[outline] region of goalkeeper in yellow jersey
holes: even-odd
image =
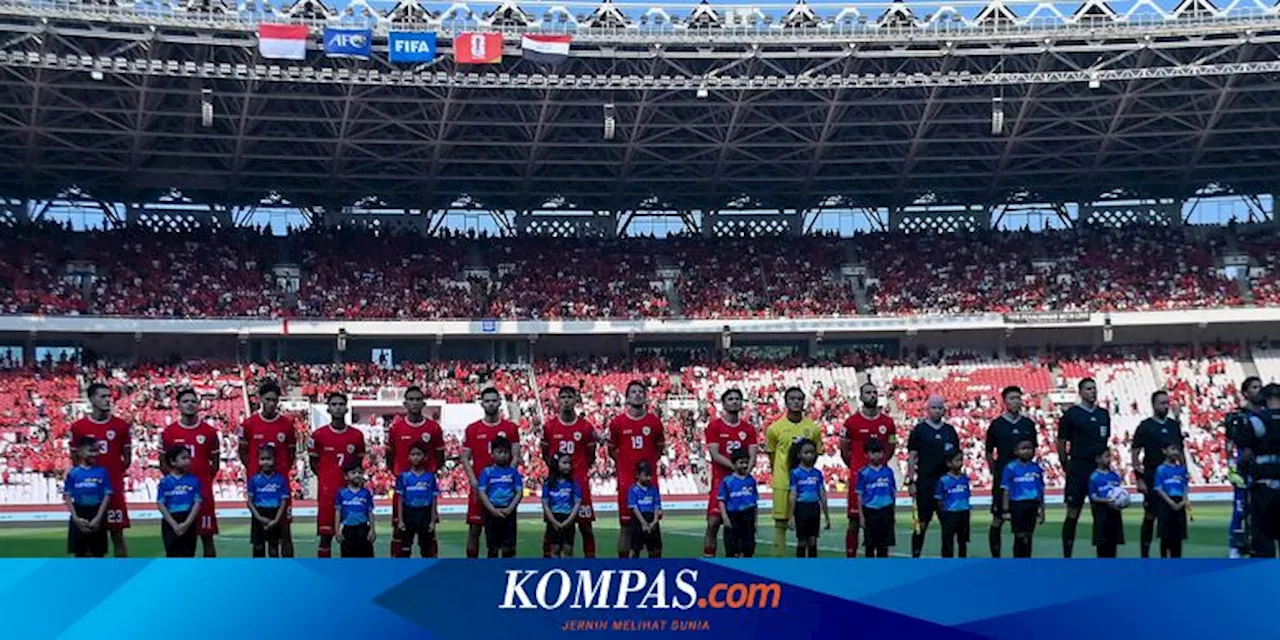
[[[773,530],[773,556],[785,558],[790,517],[789,508],[789,487],[790,469],[788,465],[788,453],[795,442],[806,439],[816,443],[822,443],[822,428],[805,415],[806,395],[799,387],[791,387],[784,394],[786,414],[767,428],[765,436],[765,451],[770,461],[772,470]]]
[[[1234,489],[1233,506],[1229,532],[1229,557],[1235,558],[1251,554],[1251,525],[1249,515],[1249,491],[1246,469],[1240,468],[1240,448],[1238,444],[1241,430],[1251,429],[1250,419],[1260,408],[1257,402],[1262,390],[1262,381],[1257,377],[1248,377],[1242,384],[1240,390],[1245,402],[1241,408],[1227,415],[1225,419],[1227,456],[1229,463],[1229,479]]]

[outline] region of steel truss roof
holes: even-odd
[[[901,206],[920,201],[996,204],[1007,200],[1082,201],[1119,188],[1144,197],[1187,197],[1208,183],[1227,185],[1238,193],[1270,193],[1280,165],[1280,47],[1280,18],[1175,21],[1140,27],[1115,21],[1085,29],[1031,28],[963,34],[884,29],[874,33],[692,38],[685,34],[575,38],[573,57],[555,70],[525,62],[510,37],[506,62],[488,69],[454,66],[445,41],[435,64],[401,69],[387,62],[384,44],[369,62],[333,60],[314,50],[305,65],[281,65],[259,59],[252,29],[170,17],[151,22],[114,12],[54,11],[0,5],[0,179],[13,190],[5,196],[48,198],[75,184],[103,201],[149,201],[175,187],[197,200],[227,204],[255,203],[272,191],[299,205],[339,206],[373,195],[393,207],[446,208],[463,194],[485,208],[525,211],[557,198],[573,208],[627,212],[658,196],[664,209],[720,210],[731,200],[759,207],[810,209],[841,195],[840,206]],[[606,104],[616,123],[613,139],[605,139]]]

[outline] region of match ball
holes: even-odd
[[[1125,488],[1117,486],[1110,489],[1107,495],[1109,500],[1111,500],[1117,507],[1122,509],[1128,507],[1131,501],[1130,494]]]

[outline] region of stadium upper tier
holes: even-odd
[[[465,197],[479,210],[530,212],[555,199],[580,212],[717,212],[744,198],[760,208],[798,210],[843,207],[1089,202],[1122,186],[1137,197],[1192,198],[1209,184],[1242,195],[1269,193],[1280,165],[1275,121],[1267,117],[1279,91],[1270,79],[1279,69],[1280,20],[1275,8],[1244,0],[1219,9],[1208,0],[1059,3],[872,3],[741,6],[702,4],[474,4],[220,4],[215,0],[111,4],[0,1],[0,7],[0,177],[3,198],[53,198],[73,187],[106,202],[148,202],[176,187],[199,203],[253,205],[269,194],[330,214],[371,196],[394,208],[440,210]],[[312,26],[288,61],[264,55],[258,29],[263,22],[302,23]],[[390,32],[435,33],[430,61],[395,61],[387,45]],[[325,48],[323,27],[370,29],[361,59]],[[456,34],[484,32],[504,42],[482,65],[453,49]],[[565,36],[551,63],[525,56],[525,32]]]
[[[569,33],[587,38],[656,40],[683,36],[748,38],[827,35],[846,38],[881,34],[962,35],[969,33],[1005,33],[1016,30],[1091,29],[1172,26],[1274,18],[1276,9],[1260,2],[1231,2],[1220,8],[1211,0],[1181,0],[1174,2],[1086,0],[1080,3],[1028,0],[933,2],[928,1],[816,2],[774,0],[752,3],[695,1],[673,2],[604,2],[536,0],[451,3],[422,0],[315,0],[277,1],[231,0],[111,1],[105,2],[5,0],[0,6],[8,11],[58,16],[90,16],[101,19],[132,20],[155,24],[241,29],[261,23],[301,23],[319,26],[338,24],[388,30],[430,27],[448,34],[479,29],[505,32]]]
[[[310,230],[278,238],[247,229],[166,234],[135,228],[74,234],[46,224],[9,228],[0,234],[0,313],[185,318],[526,319],[855,317],[859,315],[1008,313],[1031,311],[1134,311],[1211,308],[1275,303],[1274,230],[1250,229],[1242,242],[1235,229],[1170,228],[1086,229],[1037,233],[998,232],[958,235],[875,234],[846,238],[812,236],[745,239],[696,238],[591,240],[540,238],[429,238],[351,230]]]

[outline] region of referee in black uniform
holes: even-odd
[[[1177,443],[1182,450],[1183,436],[1179,420],[1169,418],[1170,408],[1169,394],[1164,389],[1151,394],[1152,416],[1145,419],[1138,425],[1133,435],[1131,445],[1132,467],[1135,471],[1138,489],[1143,495],[1143,519],[1140,531],[1140,553],[1142,558],[1149,558],[1150,547],[1153,540],[1158,506],[1161,499],[1151,486],[1157,469],[1165,459],[1163,451],[1166,446]]]
[[[1023,402],[1023,392],[1018,386],[1011,386],[1004,389],[1001,394],[1004,406],[1004,413],[993,420],[986,433],[985,446],[985,455],[993,480],[991,515],[992,519],[989,534],[990,553],[992,558],[1000,558],[1002,549],[1002,528],[1004,520],[1003,503],[1003,490],[1000,485],[1005,466],[1015,458],[1014,450],[1019,442],[1031,439],[1035,448],[1039,447],[1037,428],[1034,422],[1022,414]]]
[[[1095,466],[1096,455],[1106,448],[1111,434],[1110,417],[1108,411],[1097,406],[1097,384],[1091,377],[1079,381],[1078,388],[1080,403],[1068,409],[1060,419],[1056,443],[1060,461],[1066,474],[1065,500],[1067,509],[1062,531],[1063,557],[1071,559],[1081,510],[1087,496],[1089,478]]]
[[[919,526],[912,536],[912,558],[918,558],[922,554],[925,533],[937,506],[935,491],[937,483],[947,471],[946,462],[949,455],[960,448],[958,435],[954,427],[942,421],[946,411],[945,402],[941,396],[935,394],[928,398],[928,417],[913,428],[908,439],[908,460],[907,483],[915,508]]]
[[[1280,385],[1272,383],[1264,386],[1261,393],[1265,407],[1248,418],[1248,426],[1237,434],[1243,462],[1248,465],[1250,498],[1249,505],[1252,522],[1252,556],[1258,558],[1277,558],[1277,547],[1280,543]]]

